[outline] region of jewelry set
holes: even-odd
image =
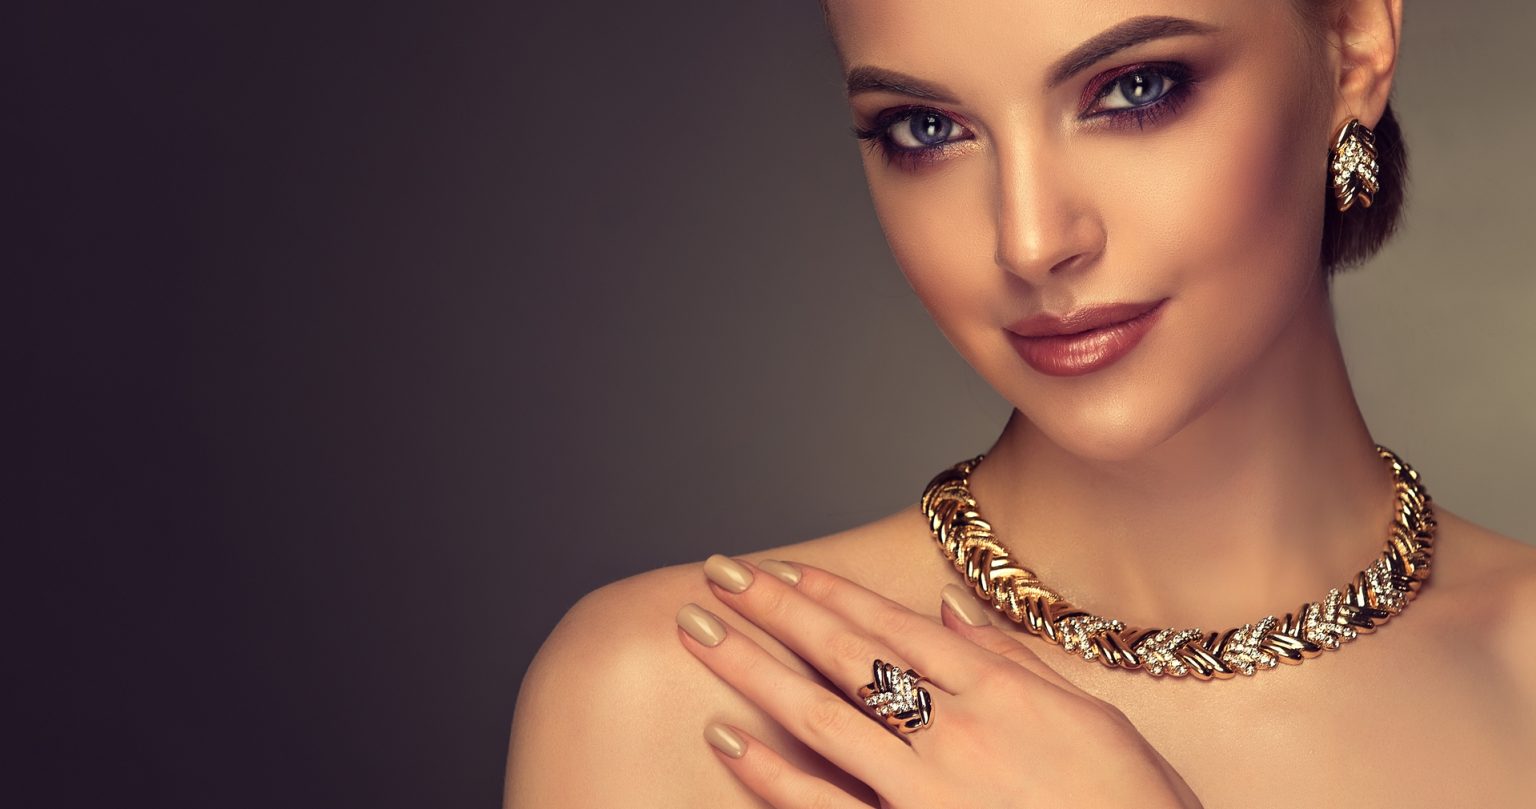
[[[1436,525],[1430,497],[1415,470],[1389,449],[1376,444],[1375,451],[1391,472],[1397,496],[1382,554],[1342,586],[1283,615],[1272,615],[1219,633],[1194,628],[1142,627],[1092,613],[1074,605],[1014,558],[983,517],[969,487],[969,477],[985,454],[957,464],[932,478],[919,502],[937,545],[979,598],[1026,630],[1087,661],[1156,676],[1193,677],[1200,680],[1224,680],[1310,659],[1372,631],[1406,608],[1430,576]],[[871,681],[857,691],[871,713],[901,735],[931,727],[935,709],[930,692],[918,684],[929,679],[915,671],[883,660],[873,661]],[[1346,211],[1356,203],[1368,208],[1379,190],[1380,176],[1374,133],[1354,117],[1338,128],[1329,156],[1331,185],[1337,210]]]

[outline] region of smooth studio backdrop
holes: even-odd
[[[52,696],[23,699],[31,753],[23,765],[60,805],[197,806],[494,806],[499,800],[507,731],[520,678],[542,639],[582,593],[645,569],[817,537],[911,504],[935,470],[987,447],[1009,410],[942,339],[891,262],[868,201],[835,63],[814,2],[386,3],[54,4],[22,12],[5,61],[22,89],[9,126],[22,136],[15,267],[25,268],[24,350],[36,377],[15,396],[26,406],[23,503],[37,524],[18,572],[32,584],[22,639],[42,651],[21,658]],[[1374,435],[1415,463],[1438,502],[1495,529],[1532,541],[1529,453],[1536,444],[1536,273],[1532,273],[1535,110],[1525,99],[1536,6],[1515,2],[1409,2],[1394,101],[1409,146],[1411,179],[1404,230],[1371,264],[1337,280],[1336,303],[1353,380]]]

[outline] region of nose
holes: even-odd
[[[1051,151],[1047,142],[1035,139],[1015,139],[1014,143],[996,152],[997,174],[994,205],[996,225],[996,264],[1005,270],[1036,285],[1045,284],[1050,277],[1089,264],[1102,251],[1105,241],[1104,229],[1074,179],[1072,165],[1057,151]]]

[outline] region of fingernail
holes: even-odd
[[[778,560],[763,560],[757,563],[758,567],[790,585],[797,585],[801,578],[801,572],[794,566]]]
[[[704,738],[714,747],[732,758],[739,758],[744,754],[745,748],[744,740],[728,727],[719,723],[711,722],[706,727],[704,731]]]
[[[961,586],[951,583],[945,585],[941,592],[941,597],[945,604],[963,620],[969,625],[978,627],[991,625],[987,610],[975,600],[975,596]]]
[[[696,604],[690,602],[684,605],[677,614],[676,621],[689,635],[702,644],[712,647],[717,645],[725,638],[725,627],[716,616]]]
[[[749,569],[730,557],[720,554],[712,554],[704,564],[704,572],[709,579],[732,593],[740,593],[750,585],[753,577]]]

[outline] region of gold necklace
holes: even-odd
[[[961,462],[932,478],[919,503],[940,548],[981,598],[1035,635],[1107,667],[1144,671],[1155,676],[1170,675],[1222,680],[1276,667],[1278,663],[1297,664],[1373,630],[1404,609],[1429,578],[1436,525],[1430,497],[1415,470],[1389,449],[1377,444],[1376,451],[1392,470],[1398,505],[1382,555],[1344,587],[1331,589],[1322,601],[1305,603],[1296,611],[1219,633],[1193,629],[1139,628],[1076,607],[1013,559],[981,515],[969,487],[969,475],[986,454]]]

